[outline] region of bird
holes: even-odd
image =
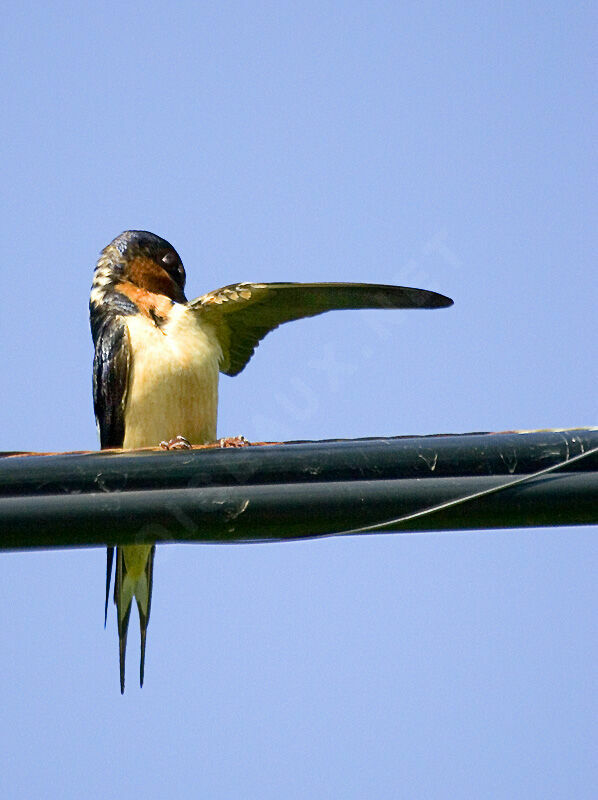
[[[454,301],[436,292],[414,288],[360,283],[265,283],[243,282],[225,286],[188,302],[185,293],[186,273],[180,256],[169,242],[150,231],[128,230],[116,237],[102,250],[94,271],[89,303],[91,332],[94,346],[93,373],[93,401],[101,448],[132,449],[163,444],[174,447],[215,442],[216,434],[219,372],[233,377],[241,372],[266,334],[286,322],[334,310],[374,308],[399,309],[449,307]],[[143,687],[147,628],[150,617],[155,544],[117,546],[113,597],[117,612],[121,695],[125,687],[125,659],[128,627],[133,597],[138,607],[141,645],[139,683]],[[114,553],[114,547],[108,547],[104,620],[106,626]]]

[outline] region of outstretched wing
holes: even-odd
[[[451,299],[431,291],[405,287],[372,284],[346,283],[238,283],[209,293],[190,302],[189,306],[213,324],[223,352],[221,371],[228,375],[236,375],[245,367],[261,339],[269,332],[283,323],[320,314],[331,310],[375,308],[384,309],[443,308],[454,304]]]

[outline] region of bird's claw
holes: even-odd
[[[219,444],[221,448],[236,448],[245,447],[250,445],[250,442],[242,435],[240,436],[229,437],[219,438]]]
[[[163,449],[168,450],[187,449],[191,449],[191,445],[189,441],[184,437],[178,434],[176,437],[167,441],[161,441],[159,446]]]

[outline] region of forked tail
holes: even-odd
[[[121,694],[124,693],[125,679],[125,660],[127,636],[132,600],[135,596],[139,614],[141,643],[140,668],[140,686],[143,686],[146,639],[146,633],[150,615],[155,545],[130,545],[117,548],[114,599],[117,609]],[[109,570],[107,580],[107,594],[109,590],[109,575],[111,571],[112,558],[109,547],[107,565]]]

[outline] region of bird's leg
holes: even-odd
[[[219,444],[221,448],[236,448],[245,447],[250,445],[250,442],[242,435],[240,436],[229,437],[219,438]]]
[[[181,435],[177,435],[176,437],[167,441],[160,441],[160,447],[166,450],[189,449],[192,447],[189,441]]]

